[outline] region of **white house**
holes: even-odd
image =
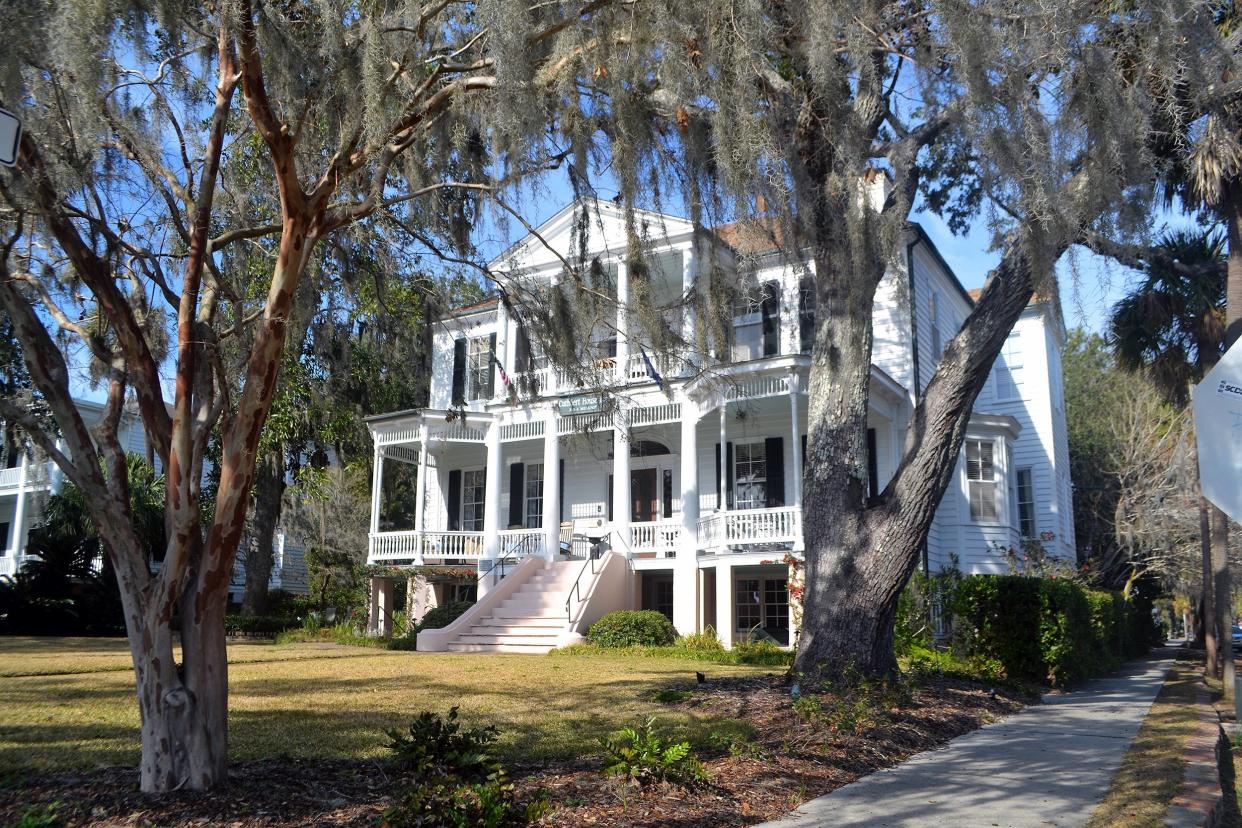
[[[753,272],[753,286],[734,307],[728,352],[670,360],[650,355],[624,309],[583,343],[583,364],[599,372],[615,394],[579,387],[519,334],[505,307],[493,299],[456,311],[435,336],[430,407],[370,418],[376,454],[368,562],[395,568],[372,582],[371,627],[376,634],[389,631],[394,573],[411,566],[411,609],[415,617],[445,595],[425,578],[438,566],[477,565],[479,602],[449,628],[419,634],[419,649],[540,651],[577,639],[591,622],[615,608],[661,610],[683,634],[712,626],[726,645],[757,628],[784,644],[791,642],[787,554],[801,555],[802,456],[806,432],[807,349],[815,311],[804,265],[792,266],[753,225],[722,226],[707,238],[677,217],[645,212],[651,293],[688,342],[696,341],[696,311],[683,298],[707,289],[711,271],[736,281]],[[925,566],[939,569],[955,556],[967,572],[1006,571],[998,549],[1051,531],[1050,554],[1073,560],[1074,546],[1060,361],[1065,332],[1056,303],[1040,300],[1025,310],[979,399],[959,464],[957,484],[946,493],[928,540]],[[900,459],[914,405],[973,302],[922,230],[913,226],[899,258],[881,284],[875,306],[868,449],[872,491],[883,489]],[[609,274],[621,308],[630,308],[623,211],[608,202],[567,206],[492,264],[534,288],[559,280],[581,210],[590,209],[590,253]],[[410,526],[380,532],[383,466],[394,461],[416,466],[416,513]]]
[[[53,461],[39,458],[36,452],[12,448],[6,454],[6,468],[0,469],[0,577],[13,577],[31,556],[26,555],[29,529],[41,522],[47,496],[59,490],[65,476]],[[309,591],[303,550],[279,532],[275,539],[273,568],[269,583],[269,588],[301,593]],[[139,417],[127,410],[122,416],[119,428],[120,443],[126,452],[146,455],[145,432]],[[97,425],[103,413],[104,404],[77,398],[75,403],[88,429]],[[229,587],[231,600],[240,600],[245,584],[244,560],[239,556]]]

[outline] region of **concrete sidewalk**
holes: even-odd
[[[1091,682],[1076,692],[1044,696],[1045,703],[951,741],[943,748],[917,755],[901,765],[878,772],[807,803],[786,818],[763,824],[775,828],[802,826],[939,826],[943,828],[1026,828],[1036,826],[1082,827],[1106,792],[1112,778],[1172,665],[1173,651],[1163,650],[1152,660],[1131,663],[1121,674]]]

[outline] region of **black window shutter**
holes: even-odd
[[[785,505],[785,481],[783,457],[783,438],[779,437],[765,438],[766,492],[766,506],[771,508]]]
[[[876,498],[878,495],[878,467],[877,444],[876,430],[870,427],[867,431],[867,454],[868,488],[870,498]]]
[[[609,474],[607,480],[607,516],[610,523],[614,518],[614,503],[613,505],[614,484],[613,475]]]
[[[726,484],[725,488],[727,509],[733,509],[734,494],[733,492],[735,476],[733,452],[733,445],[730,441],[726,447]],[[720,444],[717,442],[715,450],[715,471],[717,508],[719,508],[720,474]]]
[[[508,523],[510,527],[523,525],[524,489],[524,463],[515,463],[510,466],[509,518]]]
[[[466,354],[467,341],[463,338],[457,338],[454,343],[451,401],[452,405],[465,405]]]
[[[448,514],[448,527],[450,531],[461,530],[461,513],[462,473],[460,469],[449,470],[448,479],[447,508]]]
[[[778,293],[779,287],[775,282],[766,284],[761,305],[763,345],[763,353],[764,357],[780,355],[779,337],[779,300]]]
[[[529,337],[524,327],[519,325],[517,329],[517,335],[515,345],[514,370],[517,373],[526,372],[532,370],[533,366],[531,361],[532,357]]]
[[[559,513],[560,521],[564,522],[566,513],[565,508],[565,460],[560,458],[559,465],[559,485],[558,489],[559,497]]]
[[[496,350],[497,342],[497,337],[496,333],[489,334],[489,359],[486,384],[483,398],[490,399],[494,396],[495,370],[495,365],[497,362]]]
[[[804,477],[807,463],[807,435],[801,435],[801,451],[802,469]]]
[[[673,485],[673,478],[671,469],[665,469],[663,472],[663,517],[667,519],[672,517]]]

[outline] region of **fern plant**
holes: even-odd
[[[606,774],[624,777],[629,782],[643,785],[655,782],[665,782],[684,787],[692,787],[708,778],[703,764],[693,753],[688,742],[673,742],[664,738],[657,730],[655,716],[650,716],[643,723],[625,728],[600,740],[606,752],[603,770]]]
[[[466,779],[484,779],[491,769],[490,749],[499,732],[495,726],[475,727],[463,730],[458,720],[458,706],[453,706],[445,717],[425,710],[410,724],[407,735],[395,730],[388,731],[391,749],[395,752],[398,762],[416,775],[441,774],[459,776]]]

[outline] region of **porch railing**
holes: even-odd
[[[674,557],[682,540],[682,526],[679,520],[670,519],[655,522],[633,523],[630,527],[630,551],[634,556],[647,557],[653,554],[657,557]]]
[[[797,543],[801,538],[800,511],[797,507],[777,507],[773,508],[719,512],[700,519],[698,526],[699,546],[705,549],[718,549],[734,545],[757,543]]]
[[[421,533],[414,530],[373,533],[369,537],[369,560],[376,561],[403,559],[417,559],[425,557],[472,559],[482,557],[483,533],[476,531],[425,531]]]
[[[544,530],[540,528],[533,529],[505,530],[500,531],[501,552],[502,556],[512,556],[519,559],[532,554],[541,554],[544,543]]]

